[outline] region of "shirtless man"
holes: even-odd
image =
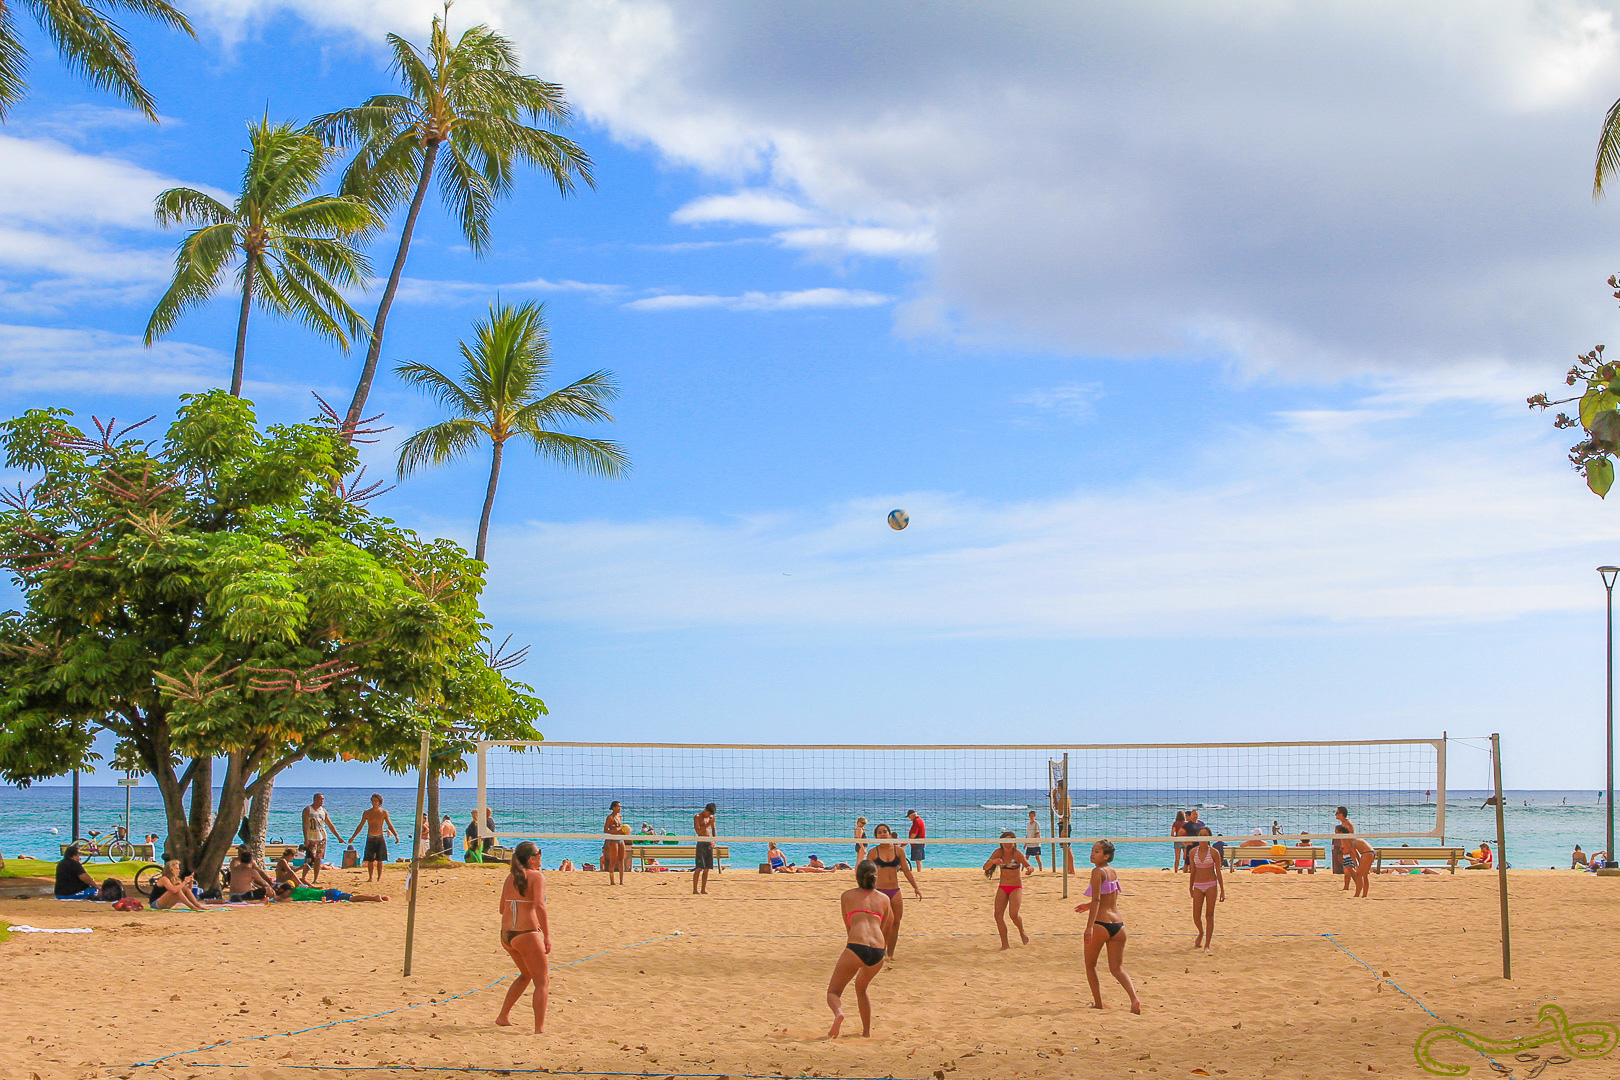
[[[618,874],[618,884],[624,884],[624,872],[630,858],[624,842],[609,840],[604,843],[603,858],[603,867],[608,873],[608,885],[614,885],[614,872]],[[621,803],[615,799],[611,804],[604,826],[604,832],[610,834],[619,834],[623,831],[622,810]]]
[[[259,901],[267,899],[274,900],[276,896],[274,882],[257,863],[251,848],[241,844],[236,858],[229,864],[229,890],[231,903]]]
[[[302,810],[302,826],[307,858],[306,866],[311,872],[309,884],[313,885],[318,882],[319,874],[324,858],[327,832],[341,841],[341,836],[324,807],[324,795],[317,792],[313,797],[311,804]]]
[[[700,841],[696,846],[692,894],[707,894],[707,883],[709,872],[714,866],[714,856],[713,843]],[[713,802],[707,803],[702,811],[694,816],[694,831],[697,836],[715,836],[717,805]]]
[[[381,881],[387,857],[385,833],[392,836],[396,843],[401,841],[387,811],[383,809],[383,796],[373,793],[371,797],[371,807],[363,813],[361,821],[347,841],[351,845],[363,827],[368,832],[364,852],[364,861],[368,875],[367,881]]]

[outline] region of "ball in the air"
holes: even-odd
[[[905,529],[909,523],[909,516],[905,510],[896,508],[887,515],[887,520],[890,527],[897,531]]]

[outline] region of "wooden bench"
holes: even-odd
[[[1226,853],[1230,870],[1251,869],[1255,862],[1284,864],[1291,870],[1314,871],[1325,856],[1325,848],[1287,845],[1287,854],[1283,856],[1274,856],[1269,845],[1265,847],[1254,846],[1246,847],[1227,846]],[[1295,860],[1309,860],[1309,867],[1295,867]]]
[[[660,863],[670,860],[695,863],[697,852],[696,845],[639,844],[632,842],[630,849],[632,860],[640,860],[642,870],[646,869],[646,861],[650,858],[655,859]],[[724,845],[714,845],[714,856],[717,870],[724,870],[723,864],[729,857],[729,847]]]
[[[1455,873],[1459,862],[1467,864],[1467,850],[1461,847],[1431,847],[1385,846],[1374,848],[1376,858],[1375,869],[1381,872],[1386,859],[1398,864],[1401,860],[1410,860],[1419,865],[1424,862],[1442,862],[1448,864],[1451,873]]]

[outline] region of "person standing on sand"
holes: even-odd
[[[1001,950],[1009,949],[1009,939],[1006,918],[1010,917],[1017,928],[1023,944],[1029,944],[1029,937],[1023,926],[1020,916],[1023,871],[1030,871],[1030,865],[1026,857],[1018,851],[1016,843],[1016,834],[1009,829],[1001,833],[1002,842],[984,864],[983,870],[987,878],[999,870],[1000,878],[994,900],[993,913],[1001,941]]]
[[[623,841],[609,840],[605,842],[602,856],[603,868],[609,873],[608,882],[610,886],[614,884],[613,874],[617,872],[620,885],[624,884],[624,872],[629,860],[628,849]],[[619,835],[629,831],[623,824],[621,803],[616,800],[611,803],[604,825],[604,833]]]
[[[502,945],[519,971],[519,976],[510,986],[495,1022],[499,1026],[512,1026],[510,1012],[525,991],[533,985],[534,1031],[542,1034],[549,994],[549,971],[547,957],[551,949],[543,873],[530,865],[538,862],[539,848],[531,841],[522,841],[514,850],[508,875],[504,881],[500,899]]]
[[[903,845],[895,841],[895,831],[886,824],[880,824],[874,828],[874,839],[878,842],[873,846],[870,857],[876,868],[877,875],[875,888],[891,900],[890,918],[884,921],[884,933],[887,955],[892,960],[895,956],[904,907],[899,888],[899,874],[904,874],[918,900],[922,899],[915,877],[907,860]]]
[[[1096,966],[1101,951],[1106,947],[1110,971],[1125,990],[1130,1000],[1132,1013],[1141,1014],[1141,1004],[1135,992],[1132,981],[1123,968],[1122,961],[1127,935],[1117,908],[1119,885],[1117,874],[1110,865],[1114,855],[1114,845],[1106,840],[1099,840],[1091,848],[1092,873],[1090,883],[1083,894],[1092,900],[1076,907],[1075,911],[1088,913],[1084,939],[1084,954],[1087,978],[1093,997],[1091,1008],[1104,1009]]]
[[[854,830],[855,848],[857,864],[866,858],[867,846],[864,842],[867,835],[866,830],[867,818],[863,816],[857,818]]]
[[[926,826],[923,818],[914,810],[909,810],[906,815],[911,822],[908,838],[912,841],[910,859],[918,873],[922,871],[925,854],[925,844],[921,842],[926,838]]]
[[[1196,930],[1195,948],[1202,947],[1205,953],[1209,953],[1214,929],[1216,894],[1218,889],[1220,903],[1225,901],[1224,879],[1221,865],[1222,861],[1210,844],[1211,829],[1204,825],[1199,831],[1199,843],[1188,852],[1189,873],[1189,892],[1192,902],[1192,912]]]
[[[456,828],[450,815],[446,814],[442,817],[439,831],[441,852],[446,859],[451,858],[453,854],[454,843],[456,835]]]
[[[367,881],[382,881],[384,864],[388,860],[385,835],[391,835],[397,844],[400,838],[387,811],[383,809],[383,796],[374,792],[370,797],[371,807],[362,814],[361,821],[347,841],[350,846],[363,828],[368,832],[363,857],[368,875]]]
[[[843,1021],[842,992],[853,978],[855,983],[858,1008],[861,1016],[864,1036],[871,1036],[871,1010],[867,988],[885,964],[886,942],[883,926],[893,911],[889,897],[876,888],[878,868],[872,860],[862,860],[855,866],[856,888],[845,891],[840,898],[841,913],[846,926],[847,943],[836,964],[827,989],[827,1002],[835,1017],[827,1037],[838,1039]]]
[[[1041,833],[1037,818],[1036,811],[1030,809],[1028,816],[1025,851],[1026,859],[1033,859],[1036,866],[1027,871],[1032,874],[1036,868],[1044,869],[1042,862],[1042,851],[1040,843]]]
[[[1345,849],[1341,841],[1335,839],[1333,843],[1332,856],[1332,871],[1335,875],[1344,873],[1346,865]],[[1354,827],[1348,816],[1348,809],[1344,806],[1337,806],[1335,813],[1337,824],[1335,833],[1354,833]]]
[[[1169,833],[1173,837],[1181,837],[1185,832],[1186,813],[1178,810]],[[1180,872],[1185,844],[1178,840],[1173,843],[1173,861],[1172,872]]]
[[[698,841],[695,850],[694,869],[692,882],[694,895],[701,893],[706,895],[708,876],[714,865],[714,846],[712,842]],[[710,801],[699,814],[694,815],[694,831],[697,836],[715,836],[717,805]]]
[[[324,805],[324,795],[318,792],[313,795],[311,804],[302,810],[302,828],[306,853],[306,869],[311,871],[309,885],[318,883],[320,870],[324,861],[327,833],[341,842],[342,838]]]
[[[1355,884],[1354,897],[1365,897],[1369,895],[1370,877],[1376,854],[1373,848],[1364,838],[1354,838],[1346,842],[1345,853],[1346,868],[1345,875],[1347,884],[1353,880]]]
[[[489,855],[496,840],[496,828],[492,810],[486,807],[484,826],[485,830],[482,841],[482,854]]]

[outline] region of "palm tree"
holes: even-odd
[[[488,531],[506,442],[518,436],[538,453],[582,472],[611,477],[622,475],[631,465],[619,444],[549,430],[547,425],[570,420],[592,423],[613,421],[604,405],[619,393],[610,371],[597,371],[561,389],[544,393],[552,361],[542,305],[527,303],[514,306],[492,304],[488,318],[475,324],[476,343],[459,343],[463,362],[460,382],[429,365],[406,362],[395,369],[402,379],[431,393],[456,416],[416,433],[402,445],[397,469],[401,479],[426,464],[442,464],[459,458],[487,439],[492,444],[492,461],[474,557],[484,561]]]
[[[97,88],[110,91],[154,121],[158,120],[154,100],[140,82],[133,49],[117,24],[108,17],[106,9],[126,9],[151,18],[195,37],[187,18],[164,0],[16,0],[18,6],[28,10],[55,46],[65,63]],[[0,0],[0,121],[25,96],[27,87],[24,72],[29,55],[13,19],[12,2]]]
[[[266,119],[249,125],[250,145],[240,193],[231,207],[194,188],[173,188],[160,193],[155,203],[158,224],[165,226],[187,221],[201,224],[178,247],[173,282],[152,313],[144,337],[147,345],[167,333],[185,311],[209,299],[219,288],[229,266],[239,260],[241,293],[231,394],[241,395],[248,319],[254,302],[280,315],[296,318],[346,350],[352,338],[366,330],[366,322],[344,299],[339,287],[361,287],[371,271],[367,259],[347,241],[361,238],[381,224],[376,211],[361,198],[311,194],[337,152],[312,134],[284,123],[273,125]]]
[[[360,146],[343,179],[343,193],[362,196],[386,213],[410,199],[396,255],[375,316],[363,368],[344,425],[351,432],[359,423],[378,365],[386,323],[400,281],[421,207],[438,165],[441,197],[476,255],[487,252],[493,202],[511,189],[515,160],[525,161],[541,169],[565,196],[574,191],[576,178],[592,185],[589,156],[573,142],[553,132],[521,122],[565,124],[571,115],[561,86],[519,73],[517,52],[508,40],[485,25],[472,26],[453,44],[445,27],[446,15],[433,18],[427,55],[398,35],[388,35],[395,71],[406,93],[374,96],[360,106],[321,116],[310,127],[335,144]]]

